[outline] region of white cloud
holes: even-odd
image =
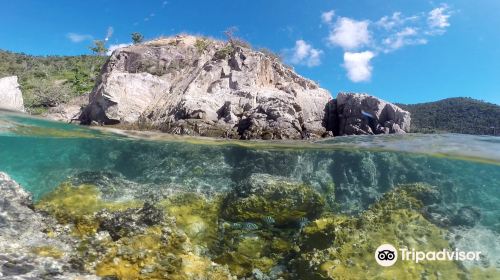
[[[397,50],[405,46],[410,45],[418,45],[427,44],[427,39],[423,38],[416,28],[407,27],[402,30],[386,38],[382,41],[383,47],[383,51],[386,53]]]
[[[130,46],[131,45],[133,44],[131,43],[124,43],[120,44],[112,45],[108,48],[107,55],[111,55],[115,50]]]
[[[317,66],[321,64],[321,55],[323,54],[323,50],[311,49],[309,57],[306,64],[308,67],[312,67]]]
[[[322,13],[321,18],[323,23],[330,24],[332,21],[335,14],[334,10],[329,10],[331,11],[324,12]]]
[[[373,68],[370,64],[371,59],[376,56],[373,52],[369,51],[365,51],[363,52],[356,52],[358,53],[346,52],[344,54],[344,67],[347,71],[347,75],[350,80],[354,82],[358,82],[369,81],[371,78]]]
[[[440,6],[431,10],[410,15],[406,15],[399,11],[386,15],[375,21],[365,20],[359,20],[351,18],[338,16],[332,11],[328,12],[324,12],[321,16],[322,21],[330,27],[329,34],[326,39],[329,45],[334,46],[340,46],[344,51],[344,62],[343,66],[347,71],[347,77],[354,82],[370,81],[373,69],[370,63],[372,59],[380,54],[384,54],[390,53],[411,45],[424,45],[434,36],[443,35],[450,26],[449,20],[454,11],[450,9],[448,5],[443,4]],[[297,59],[298,59],[300,52],[297,52]],[[297,45],[295,50],[299,51]]]
[[[442,7],[436,8],[432,10],[428,13],[428,18],[427,18],[430,28],[437,29],[444,29],[450,26],[450,24],[448,21],[451,15],[448,10],[448,6],[447,5],[443,5]]]
[[[297,40],[294,48],[290,50],[285,50],[288,54],[289,59],[290,63],[294,64],[298,64],[305,65],[311,67],[317,66],[321,64],[321,56],[323,53],[323,51],[318,49],[313,48],[312,46],[303,40]]]
[[[369,21],[356,21],[356,20],[344,17],[340,17],[337,21],[330,32],[328,40],[331,44],[339,46],[346,50],[350,50],[357,49],[364,46],[368,45],[371,41],[370,33],[368,29]]]
[[[170,2],[166,1],[163,1],[162,4],[162,8],[163,8]]]
[[[405,18],[401,12],[395,12],[390,16],[385,16],[379,19],[375,24],[378,26],[383,28],[388,31],[401,26],[409,22],[413,21],[414,22],[421,18],[420,17],[419,15],[410,16]]]
[[[85,41],[89,41],[93,40],[93,36],[87,34],[69,33],[67,34],[67,38],[73,42],[74,43],[79,43]]]

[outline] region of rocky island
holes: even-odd
[[[295,73],[292,68],[282,63],[278,57],[265,52],[253,50],[237,40],[222,41],[194,36],[181,35],[130,46],[115,51],[104,65],[93,90],[90,94],[88,103],[82,110],[77,106],[64,104],[52,110],[47,117],[67,121],[74,118],[84,124],[118,125],[123,128],[140,129],[152,129],[174,134],[245,139],[303,139],[356,134],[371,134],[404,133],[410,131],[410,114],[395,105],[365,94],[340,93],[335,100],[327,90],[320,88],[318,84]]]

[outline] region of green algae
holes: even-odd
[[[177,226],[187,234],[193,244],[207,248],[211,246],[217,240],[218,221],[220,209],[220,198],[213,198],[209,200],[198,194],[192,193],[182,193],[159,202],[158,206],[165,211],[166,214],[175,218]]]
[[[100,223],[95,219],[95,214],[101,210],[108,209],[112,211],[116,211],[131,208],[139,208],[143,204],[137,201],[117,202],[109,202],[105,201],[100,198],[100,193],[96,186],[92,185],[88,185],[74,186],[69,183],[63,183],[51,193],[41,199],[35,206],[38,211],[45,212],[56,218],[59,223],[64,224],[70,224],[74,225],[74,234],[82,236],[95,234]]]
[[[64,254],[59,248],[52,246],[50,246],[46,245],[48,246],[43,246],[35,247],[31,249],[31,252],[36,255],[46,257],[50,257],[55,259],[59,259],[63,257],[65,255]]]
[[[96,237],[101,233],[102,213],[118,213],[127,214],[128,209],[140,210],[144,203],[135,201],[111,202],[102,200],[98,189],[91,185],[72,186],[64,183],[54,192],[45,197],[36,205],[37,209],[55,217],[60,223],[73,225],[80,241],[75,254],[87,271],[102,277],[113,277],[117,279],[229,279],[249,277],[255,269],[267,274],[278,265],[286,266],[289,270],[280,276],[284,279],[441,279],[467,279],[495,279],[498,275],[498,270],[473,268],[469,271],[457,262],[397,262],[393,267],[383,268],[376,263],[373,254],[379,245],[389,243],[399,248],[406,247],[424,251],[453,250],[446,237],[447,230],[434,225],[423,217],[420,211],[425,205],[439,201],[440,197],[435,187],[421,183],[400,186],[382,196],[379,200],[358,216],[348,216],[330,212],[323,212],[324,202],[315,191],[306,185],[274,178],[260,177],[253,184],[254,192],[241,192],[245,187],[239,188],[225,197],[207,198],[201,195],[192,193],[179,193],[158,202],[154,206],[165,213],[165,217],[155,224],[146,226],[139,231],[132,231],[119,235],[116,239],[109,237]],[[57,252],[48,247],[32,251],[44,256],[57,257]],[[296,220],[301,217],[312,217],[312,221],[304,225],[297,225]],[[242,227],[242,222],[256,221],[257,226],[248,228]],[[277,224],[266,224],[261,219],[272,216]],[[260,179],[267,180],[265,184]]]
[[[216,219],[208,228],[212,230],[206,235],[195,234],[188,229],[193,227],[198,228],[193,222],[204,223],[209,219],[208,213],[212,213],[212,217],[217,217],[219,203],[211,204],[200,197],[196,197],[189,194],[175,197],[159,202],[158,206],[172,216],[166,218],[158,224],[147,226],[138,231],[130,229],[126,232],[116,235],[116,240],[109,237],[97,237],[103,224],[103,219],[110,218],[114,214],[129,215],[131,210],[139,212],[144,203],[135,201],[112,202],[102,200],[99,190],[93,185],[73,186],[67,183],[61,185],[53,192],[41,199],[36,205],[36,209],[55,217],[59,223],[73,225],[73,232],[80,241],[75,249],[74,256],[85,270],[102,277],[113,277],[124,280],[135,279],[187,279],[232,279],[228,269],[214,263],[207,257],[199,254],[196,245],[202,244],[206,246],[213,241],[216,229]],[[34,253],[39,255],[55,257],[57,252],[48,247],[32,249]],[[193,235],[189,236],[185,232]]]
[[[278,226],[284,226],[292,224],[296,224],[302,219],[313,219],[318,217],[323,211],[325,204],[325,199],[317,192],[309,186],[302,183],[295,182],[279,177],[261,176],[249,178],[248,182],[228,195],[224,202],[222,216],[227,220],[247,222],[252,221],[260,223],[268,217],[272,218]]]
[[[376,203],[358,217],[340,218],[335,216],[327,216],[319,219],[310,224],[303,232],[303,246],[304,250],[296,261],[297,268],[301,279],[445,279],[465,279],[468,272],[456,262],[433,262],[429,261],[417,263],[399,261],[392,267],[382,267],[377,264],[373,256],[376,248],[380,245],[388,243],[393,245],[397,248],[415,248],[422,251],[438,251],[444,249],[452,250],[450,245],[446,238],[446,230],[440,228],[426,220],[419,212],[424,203],[421,199],[431,197],[434,192],[431,186],[420,184],[415,184],[400,187],[386,194]]]

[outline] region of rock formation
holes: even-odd
[[[76,97],[70,100],[69,102],[61,104],[55,107],[49,108],[48,111],[42,114],[43,117],[50,120],[57,121],[69,122],[78,121],[79,117],[81,113],[81,109],[88,104],[88,94],[84,94],[86,95]]]
[[[50,237],[48,228],[56,224],[55,220],[34,211],[31,195],[23,189],[5,173],[0,172],[0,279],[100,279],[94,276],[84,275],[72,271],[68,252],[73,248],[66,242],[60,240],[71,237],[67,237],[57,240]]]
[[[115,51],[104,66],[95,88],[89,98],[89,103],[80,116],[80,123],[119,124],[132,128],[158,129],[167,133],[248,139],[294,139],[315,138],[329,135],[332,130],[334,135],[397,133],[409,131],[409,113],[389,103],[371,96],[359,94],[339,94],[337,100],[332,100],[330,93],[311,81],[300,76],[271,55],[252,50],[235,41],[225,42],[191,36],[178,36],[131,46]]]
[[[327,130],[332,131],[334,135],[373,134],[387,134],[392,133],[401,134],[410,131],[410,124],[411,120],[410,113],[391,103],[389,103],[376,97],[365,94],[349,93],[339,93],[336,99],[330,101],[328,105],[328,117]]]
[[[5,109],[17,111],[24,111],[24,106],[22,94],[19,88],[18,80],[17,76],[8,77],[0,78],[0,108]]]
[[[226,137],[249,139],[279,139],[284,138],[299,139],[307,136],[321,136],[326,132],[323,125],[325,104],[331,99],[329,92],[320,88],[313,82],[298,75],[291,69],[280,63],[279,59],[234,43],[229,43],[190,36],[177,36],[177,37],[152,41],[144,44],[131,46],[114,52],[104,67],[98,83],[90,96],[90,103],[81,116],[81,123],[87,124],[93,121],[106,124],[119,123],[136,125],[159,129],[168,133]]]

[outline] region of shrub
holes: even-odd
[[[230,56],[235,52],[235,48],[230,44],[226,44],[224,47],[216,51],[215,55],[214,53],[214,58],[218,60],[223,59],[225,59]]]
[[[203,53],[208,47],[210,44],[208,40],[204,38],[198,38],[195,43],[195,46],[199,53]]]

